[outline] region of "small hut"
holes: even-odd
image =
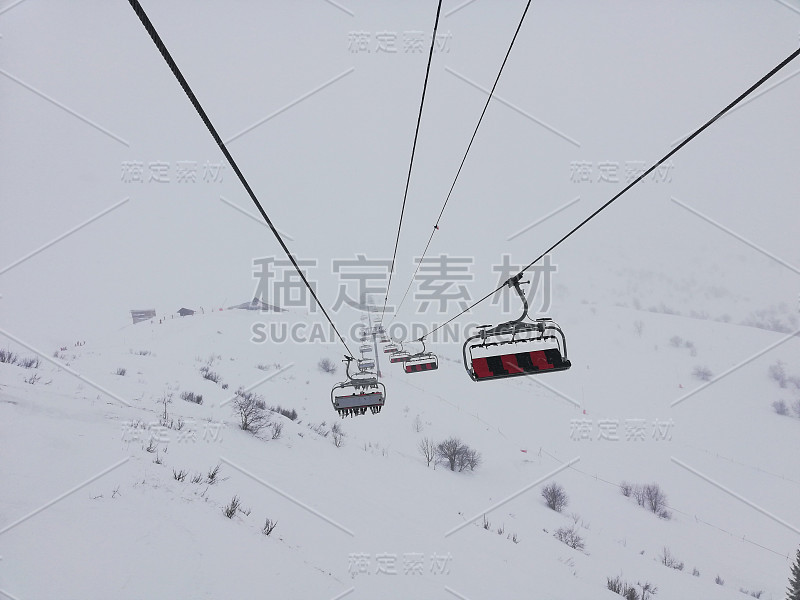
[[[194,315],[196,311],[186,308],[180,308],[177,312],[181,317]]]

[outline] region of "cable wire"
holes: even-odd
[[[477,306],[508,285],[510,281],[516,278],[521,278],[526,271],[542,258],[557,247],[615,201],[671,157],[712,124],[723,116],[797,57],[800,53],[800,47],[780,63],[734,100],[723,109],[695,131],[669,152],[587,217],[571,230],[526,266],[515,276],[482,298],[472,304],[450,319],[423,335],[422,338],[427,337]]]
[[[392,320],[393,321],[399,312],[410,290],[419,269],[426,255],[431,242],[435,234],[439,229],[439,224],[443,214],[451,196],[477,134],[479,128],[485,115],[511,51],[519,33],[532,0],[528,0],[520,20],[504,58],[498,73],[479,118],[456,174],[425,247],[401,301],[396,310]]]
[[[353,355],[344,339],[338,330],[310,284],[278,231],[267,214],[233,158],[175,62],[138,0],[128,0],[131,6],[189,99],[206,126],[255,205],[276,238],[302,280],[350,356]]]
[[[439,0],[436,15],[426,71],[422,94],[416,126],[414,139],[401,210],[396,238],[384,303],[381,315],[381,322],[382,322],[385,312],[394,271],[399,240],[408,193],[419,131],[429,75],[435,43],[442,3],[442,0]]]

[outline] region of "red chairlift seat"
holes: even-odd
[[[559,325],[550,318],[541,318],[531,322],[524,321],[527,316],[528,304],[519,287],[519,275],[509,280],[508,285],[515,287],[524,304],[524,313],[519,319],[494,326],[479,326],[479,333],[466,339],[463,348],[463,357],[465,369],[472,380],[483,381],[567,370],[572,366],[567,356],[566,339]]]
[[[390,355],[390,363],[407,362],[411,356],[409,352],[403,351],[396,351]]]
[[[404,371],[407,373],[414,373],[434,370],[438,370],[438,359],[435,354],[425,351],[425,344],[424,339],[420,339],[423,345],[422,351],[409,357],[404,364]]]

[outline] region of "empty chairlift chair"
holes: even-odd
[[[572,366],[567,356],[566,339],[559,325],[550,318],[542,318],[531,321],[525,321],[528,316],[528,306],[527,301],[519,286],[520,275],[508,280],[509,287],[514,287],[524,303],[524,312],[519,319],[494,326],[487,325],[479,327],[479,332],[465,341],[463,348],[464,365],[470,378],[475,381],[481,381],[567,370]]]
[[[391,353],[389,357],[390,363],[405,363],[412,355],[408,352],[403,350],[403,343],[401,342],[398,349]]]
[[[425,344],[424,339],[418,341],[421,341],[423,345],[422,351],[409,357],[404,364],[404,371],[407,373],[415,373],[434,370],[438,370],[438,359],[435,354],[425,351]]]
[[[385,403],[386,395],[385,386],[371,373],[361,372],[351,376],[349,370],[350,362],[353,358],[346,357],[348,380],[335,385],[331,392],[331,401],[334,408],[342,417],[364,415],[368,409],[374,414],[380,412]]]

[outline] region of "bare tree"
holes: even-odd
[[[238,415],[240,419],[240,427],[242,430],[249,431],[255,434],[265,427],[269,422],[270,414],[266,412],[264,403],[258,395],[252,392],[245,392],[243,388],[239,388],[233,401],[234,410]]]
[[[436,457],[443,462],[447,462],[452,472],[455,470],[459,454],[462,450],[462,443],[459,438],[452,437],[439,443],[436,447]]]
[[[447,464],[452,471],[458,470],[462,471],[468,468],[473,471],[481,462],[481,455],[458,438],[452,437],[441,442],[436,446],[435,453],[437,459]]]
[[[436,446],[432,440],[427,437],[423,437],[419,442],[417,447],[419,451],[423,456],[426,460],[428,468],[432,462],[436,456]]]

